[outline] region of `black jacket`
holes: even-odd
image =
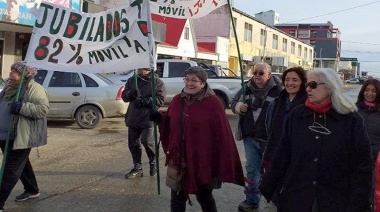
[[[264,175],[260,187],[261,193],[269,201],[280,182],[282,188],[279,197],[278,211],[310,211],[314,201],[316,200],[320,211],[327,212],[345,212],[352,211],[359,212],[370,211],[370,198],[372,159],[370,152],[370,145],[362,117],[356,112],[343,115],[336,112],[332,108],[325,114],[319,114],[301,104],[293,110],[285,124],[285,130],[283,138],[276,150],[268,169]],[[327,135],[310,130],[309,126],[313,125],[315,121],[332,132]],[[320,131],[328,132],[320,128],[314,128]]]
[[[267,90],[262,89],[258,89],[251,80],[247,81],[244,86],[245,86],[245,94],[242,93],[242,89],[236,94],[231,104],[231,108],[234,113],[236,113],[236,107],[238,103],[242,101],[242,96],[245,95],[247,104],[249,105],[248,111],[244,114],[240,115],[239,124],[242,133],[242,137],[250,136],[261,141],[267,142],[267,134],[266,130],[265,125],[266,112],[269,105],[279,94],[283,87],[275,81],[273,77],[267,82],[266,88]]]
[[[304,104],[307,98],[307,94],[306,90],[300,91],[292,101],[288,103],[288,92],[284,89],[280,94],[270,105],[267,112],[266,118],[266,122],[268,137],[268,143],[264,155],[263,160],[270,162],[276,148],[281,139],[283,133],[284,125],[285,121],[289,114],[296,106]]]
[[[135,76],[133,76],[127,80],[124,90],[122,94],[122,99],[126,102],[130,102],[127,112],[125,115],[125,122],[127,127],[138,128],[148,128],[152,127],[153,123],[149,119],[150,112],[152,109],[153,100],[152,97],[152,86],[151,79],[150,75],[145,77],[141,77],[137,75],[137,86],[140,91],[140,97],[136,99],[137,98],[131,98],[130,93],[135,87]],[[164,99],[166,95],[166,89],[164,84],[162,80],[155,76],[155,85],[156,103],[157,109],[164,104]]]
[[[380,150],[380,112],[377,107],[373,107],[367,106],[363,102],[359,102],[358,104],[357,102],[358,110],[358,111],[362,116],[364,120],[368,134],[371,145],[372,155],[374,159],[376,158]]]

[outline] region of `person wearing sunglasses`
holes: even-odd
[[[309,96],[304,105],[300,105],[293,109],[285,123],[282,139],[275,152],[268,168],[263,176],[260,188],[261,193],[269,203],[272,199],[273,195],[279,185],[278,211],[308,211],[312,212],[327,211],[341,212],[352,211],[370,211],[370,193],[372,173],[372,160],[369,140],[363,120],[354,103],[350,101],[344,90],[343,83],[335,70],[328,69],[315,69],[307,72],[306,90]]]
[[[277,146],[280,141],[282,136],[284,123],[287,118],[289,114],[296,106],[304,104],[307,98],[307,94],[305,86],[306,80],[306,74],[305,70],[301,67],[293,67],[284,71],[282,75],[282,84],[284,85],[285,89],[281,91],[279,96],[270,104],[266,116],[266,125],[268,136],[268,143],[265,151],[261,168],[261,172],[264,173],[269,164],[272,157]]]
[[[369,79],[364,82],[359,92],[356,104],[358,108],[358,111],[362,116],[366,125],[367,130],[369,138],[371,144],[371,148],[372,156],[375,162],[380,150],[380,81],[376,79]],[[375,185],[375,178],[373,177],[372,181],[371,198],[371,202],[374,203]],[[372,166],[373,170],[375,167],[375,163]],[[380,211],[379,207],[376,211]]]
[[[236,140],[243,140],[245,152],[247,177],[246,178],[247,185],[245,188],[246,199],[237,206],[240,211],[250,211],[259,207],[259,204],[261,196],[258,186],[260,182],[261,176],[260,172],[263,154],[265,150],[267,142],[267,134],[265,126],[266,111],[269,105],[279,94],[282,89],[282,85],[276,82],[271,75],[271,67],[265,63],[260,63],[255,65],[252,78],[244,84],[241,90],[237,93],[232,102],[231,106],[232,112],[240,116],[235,137]]]

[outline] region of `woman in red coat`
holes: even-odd
[[[166,183],[171,189],[171,211],[185,211],[188,198],[188,194],[195,194],[201,206],[203,211],[213,212],[217,210],[212,193],[214,188],[220,188],[222,182],[234,183],[243,186],[244,184],[244,178],[241,164],[235,142],[225,111],[221,102],[207,83],[207,73],[201,67],[195,66],[185,71],[185,77],[184,79],[185,87],[182,92],[174,97],[165,115],[156,112],[151,115],[151,120],[160,124],[160,132],[162,145],[166,156],[166,163],[168,167]]]
[[[379,153],[375,162],[375,189],[374,200],[375,198],[374,211],[376,212],[380,211],[380,153]]]

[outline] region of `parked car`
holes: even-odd
[[[351,84],[361,84],[360,80],[357,78],[352,78],[354,79],[349,79],[345,81],[346,83]]]
[[[103,118],[110,117],[120,116],[125,114],[128,106],[128,103],[123,102],[121,96],[124,86],[120,86],[113,83],[109,80],[99,74],[55,71],[47,70],[39,70],[37,75],[35,77],[35,81],[41,84],[48,92],[50,107],[50,111],[48,115],[48,119],[70,119],[75,120],[79,127],[86,129],[92,129],[98,126],[101,122]]]
[[[0,76],[0,93],[5,86],[5,83],[4,78],[3,80]]]

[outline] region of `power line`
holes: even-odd
[[[380,44],[374,43],[365,43],[361,42],[349,41],[343,41],[343,40],[340,42],[351,43],[357,44],[372,45],[380,45]]]
[[[372,51],[366,51],[352,50],[341,50],[341,52],[352,52],[357,53],[372,54],[380,54],[380,52]]]
[[[301,21],[311,19],[320,17],[329,15],[338,13],[343,12],[354,9],[366,6],[373,4],[378,3],[380,2],[380,0],[376,1],[374,1],[369,3],[360,5],[353,7],[345,9],[332,12],[324,14],[311,17],[297,20],[289,22],[286,23],[292,23]]]

